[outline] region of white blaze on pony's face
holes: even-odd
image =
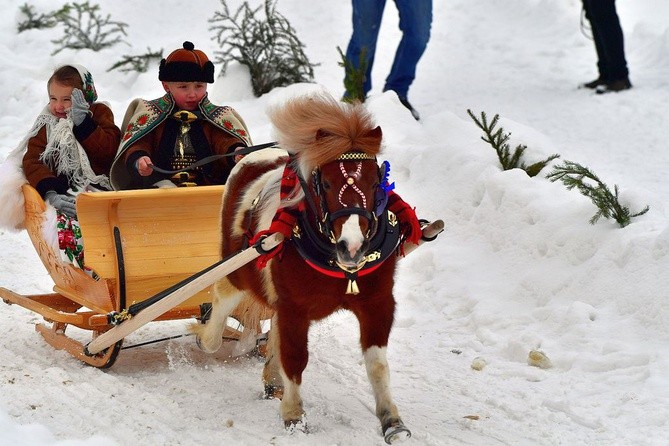
[[[331,238],[336,247],[337,262],[345,268],[355,269],[363,261],[369,247],[369,239],[373,234],[375,223],[374,208],[375,192],[378,185],[378,166],[373,158],[356,159],[357,154],[348,154],[354,159],[336,160],[323,166],[317,178],[319,182],[317,188],[323,209],[330,222]]]
[[[354,214],[347,218],[342,226],[341,235],[337,241],[337,257],[340,264],[349,268],[355,268],[366,253],[365,249],[367,245],[365,237],[360,229],[360,219],[358,215]]]

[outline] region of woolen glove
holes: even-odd
[[[90,106],[86,101],[84,97],[83,92],[79,89],[74,88],[71,94],[72,105],[70,111],[70,116],[75,126],[80,125],[84,120],[89,111]]]
[[[45,195],[45,201],[50,204],[62,213],[71,218],[76,217],[76,204],[75,197],[63,194],[59,194],[52,190],[48,190]]]

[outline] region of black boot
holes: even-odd
[[[590,82],[585,83],[580,85],[579,88],[581,88],[596,89],[598,86],[607,84],[606,83],[605,81],[602,77],[598,77],[598,78]]]
[[[398,96],[399,99],[402,104],[403,105],[410,111],[415,120],[420,120],[420,115],[412,106],[407,99],[407,98],[400,97]]]
[[[622,79],[611,81],[597,87],[596,92],[598,94],[602,94],[612,92],[618,92],[630,89],[632,85],[628,78],[624,78],[626,79]]]

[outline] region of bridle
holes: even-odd
[[[315,195],[321,197],[317,206],[305,180],[298,174],[305,196],[306,202],[317,219],[318,231],[334,244],[336,240],[334,234],[334,223],[338,218],[354,215],[359,215],[368,221],[368,230],[365,236],[365,240],[369,240],[375,234],[378,227],[378,216],[383,209],[379,211],[376,207],[382,204],[385,208],[385,203],[378,203],[375,196],[375,207],[371,213],[367,208],[367,198],[362,190],[360,190],[353,175],[349,175],[344,166],[343,161],[357,161],[356,174],[361,174],[363,161],[377,161],[375,156],[363,152],[351,151],[343,154],[328,163],[338,162],[340,170],[345,181],[338,192],[338,198],[341,208],[331,212],[323,195],[323,186],[320,167],[316,167],[311,173],[312,186]],[[350,206],[342,202],[342,197],[345,191],[350,188],[361,197],[363,207]]]

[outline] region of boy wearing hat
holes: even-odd
[[[192,170],[171,176],[154,171],[153,166],[172,171],[186,168],[207,156],[232,154],[235,149],[251,145],[251,139],[243,120],[232,107],[212,105],[207,96],[207,84],[214,82],[214,66],[203,51],[195,49],[193,43],[183,42],[183,47],[174,51],[160,63],[159,78],[166,93],[163,97],[149,101],[137,98],[129,105],[122,127],[125,132],[110,174],[112,186],[117,190],[137,188],[224,184],[235,162],[232,156],[226,157]]]

